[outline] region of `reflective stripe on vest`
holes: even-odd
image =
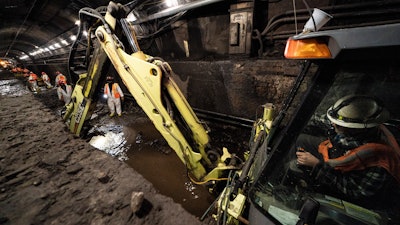
[[[352,150],[347,154],[343,156],[333,159],[329,159],[329,149],[333,147],[329,140],[322,142],[319,146],[318,151],[322,154],[324,161],[332,167],[343,172],[347,172],[353,170],[362,170],[369,167],[381,167],[388,171],[397,181],[400,185],[400,158],[397,152],[400,149],[396,149],[397,143],[395,140],[390,138],[390,132],[386,129],[387,130],[382,130],[387,138],[390,144],[369,143],[363,145],[356,148]]]
[[[120,98],[120,94],[117,89],[118,85],[119,84],[115,83],[112,86],[112,93],[113,97],[118,98]],[[109,85],[110,84],[106,83],[106,87],[104,91],[106,95],[107,93],[108,95],[109,89]]]

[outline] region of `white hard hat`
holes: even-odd
[[[389,113],[378,100],[374,98],[369,96],[355,95],[348,95],[338,100],[333,106],[328,109],[327,114],[328,119],[333,123],[343,127],[352,128],[358,128],[358,129],[375,127],[384,122],[388,120],[390,117]]]

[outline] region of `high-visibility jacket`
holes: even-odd
[[[67,84],[67,80],[65,76],[62,74],[60,74],[56,76],[55,81],[56,84],[60,84],[60,82],[64,82],[62,83]]]
[[[27,79],[31,82],[37,81],[37,75],[33,73],[31,73],[30,75],[29,73],[29,78]]]
[[[50,79],[48,75],[47,74],[43,74],[42,76],[42,80],[46,82],[49,81],[50,81]]]
[[[71,85],[67,85],[69,84],[65,85],[65,91],[60,85],[57,89],[57,92],[59,100],[65,101],[64,102],[66,106],[71,100],[72,89]]]
[[[109,84],[107,83],[106,82],[104,90],[104,94],[108,95],[109,96],[113,96],[114,98],[118,98],[123,97],[123,93],[121,89],[118,84],[119,83],[113,83],[112,86],[111,94],[110,91]]]
[[[346,172],[354,170],[362,170],[369,167],[379,167],[383,168],[395,178],[400,186],[400,149],[398,144],[394,137],[388,129],[382,125],[380,128],[383,132],[386,139],[387,144],[379,143],[368,143],[360,146],[354,149],[349,151],[344,155],[340,157],[332,159],[329,158],[329,150],[333,147],[332,143],[328,140],[322,142],[319,146],[318,151],[322,154],[324,161],[332,167],[339,171]]]

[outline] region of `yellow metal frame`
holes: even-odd
[[[238,193],[231,201],[231,197],[233,186],[227,186],[219,196],[218,201],[218,213],[214,217],[219,217],[224,210],[228,215],[227,220],[227,224],[248,224],[248,221],[241,216],[245,207],[246,201],[246,197],[243,193],[242,189],[238,189]],[[259,136],[265,133],[265,137],[268,135],[272,127],[272,125],[275,115],[275,108],[272,103],[268,103],[263,105],[263,113],[261,118],[260,118],[254,123],[253,128],[255,133],[253,141],[256,142],[258,138],[262,138]],[[253,169],[250,169],[248,176],[252,181],[253,172],[252,174]],[[242,171],[240,170],[236,172],[239,178],[242,172]]]

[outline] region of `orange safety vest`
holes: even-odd
[[[115,98],[119,98],[121,97],[120,94],[117,89],[118,85],[117,83],[113,83],[112,88],[112,94],[113,94]],[[109,92],[109,85],[110,84],[106,83],[106,87],[104,91],[105,94],[108,94]]]
[[[29,75],[30,77],[30,81],[38,80],[37,79],[37,75],[33,73]]]
[[[362,170],[369,167],[381,167],[388,171],[397,181],[400,185],[400,149],[398,144],[394,137],[388,129],[382,125],[381,129],[387,138],[388,144],[372,143],[368,143],[351,150],[343,156],[333,159],[329,159],[329,149],[333,147],[332,143],[328,140],[322,142],[319,146],[318,150],[322,155],[325,162],[335,169],[343,172],[347,172],[353,170]]]
[[[66,83],[66,77],[63,75],[59,75],[58,80],[59,84],[60,82],[61,81],[62,81]]]

